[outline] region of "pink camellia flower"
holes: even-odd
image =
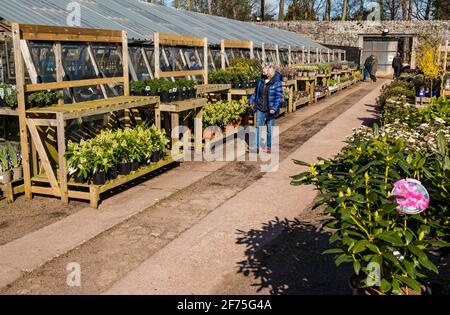
[[[418,214],[426,210],[429,204],[429,195],[426,189],[419,180],[411,179],[402,179],[395,183],[392,192],[392,196],[397,196],[396,200],[397,206],[398,211],[405,214]]]

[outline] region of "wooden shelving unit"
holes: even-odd
[[[23,190],[27,199],[32,198],[33,194],[39,194],[57,197],[66,205],[71,197],[75,199],[89,200],[93,207],[97,207],[100,199],[100,194],[137,178],[172,162],[169,158],[141,169],[127,176],[120,177],[104,185],[80,184],[75,183],[68,178],[68,171],[65,156],[67,140],[66,129],[67,122],[71,120],[123,111],[125,119],[125,125],[129,127],[131,115],[137,114],[134,109],[148,107],[157,108],[159,104],[159,97],[149,96],[129,96],[129,87],[128,40],[126,31],[95,30],[78,28],[31,25],[25,25],[14,23],[12,27],[16,73],[16,86],[18,94],[18,110],[24,174]],[[61,42],[92,42],[116,44],[122,52],[123,68],[123,76],[119,77],[71,81],[63,81],[62,51]],[[25,109],[25,93],[46,90],[56,90],[103,84],[123,84],[124,95],[98,100],[69,104],[64,104],[63,100],[53,106]],[[54,42],[57,82],[26,84],[24,73],[25,64],[24,60],[30,52],[23,51],[21,41],[39,41]],[[56,135],[55,144],[48,142],[43,128],[53,130]],[[35,152],[30,155],[31,148],[35,148]]]

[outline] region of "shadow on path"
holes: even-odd
[[[353,270],[349,265],[337,268],[334,263],[333,255],[322,255],[323,251],[331,247],[328,241],[330,234],[322,229],[319,225],[301,221],[275,218],[276,219],[264,224],[260,230],[238,231],[237,244],[246,246],[245,254],[247,259],[238,263],[238,273],[248,277],[253,277],[258,292],[264,289],[268,290],[271,294],[279,295],[298,294],[304,295],[319,294],[327,295],[352,294],[347,282]]]

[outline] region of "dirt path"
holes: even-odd
[[[80,202],[71,202],[68,206],[62,205],[59,199],[54,199],[42,197],[37,197],[30,201],[26,201],[23,196],[16,200],[13,204],[8,204],[5,199],[0,201],[0,245],[3,245],[27,234],[40,229],[64,218],[80,210],[86,206],[86,203]]]
[[[6,294],[96,294],[104,291],[183,232],[195,224],[223,203],[262,177],[258,163],[248,162],[232,162],[220,170],[152,207],[140,214],[106,232],[76,249],[48,263],[41,268],[17,281],[1,293]],[[373,89],[373,87],[363,85],[343,99],[284,132],[280,138],[281,161],[289,155],[330,122],[344,112]],[[69,288],[66,284],[66,265],[71,262],[76,262],[81,265],[82,275],[82,286],[78,288]],[[233,277],[230,281],[230,288],[237,289]],[[288,115],[285,120],[291,119]]]

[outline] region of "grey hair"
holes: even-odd
[[[275,75],[276,69],[275,65],[272,63],[264,63],[263,65],[263,69],[268,69],[268,76],[271,78]]]

